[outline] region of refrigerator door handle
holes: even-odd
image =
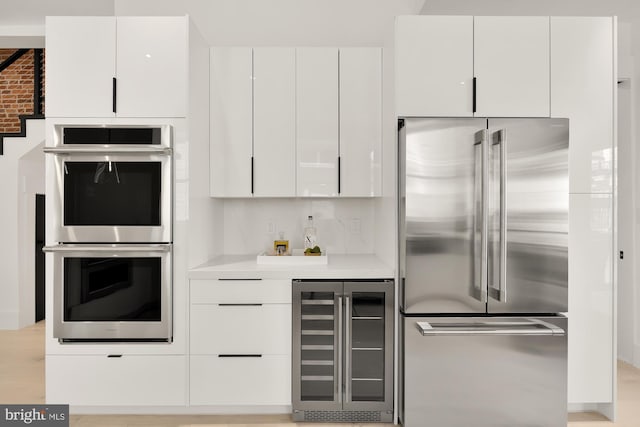
[[[527,319],[522,321],[504,322],[494,322],[490,321],[438,324],[434,325],[425,321],[416,322],[416,327],[422,336],[444,336],[477,335],[491,336],[506,335],[553,336],[564,336],[566,333],[564,329],[550,323],[535,319]]]
[[[506,270],[507,266],[506,229],[507,225],[506,202],[507,195],[506,188],[506,150],[507,134],[506,129],[501,129],[493,134],[493,141],[492,146],[498,146],[499,162],[499,235],[498,246],[499,258],[498,262],[499,266],[498,272],[497,287],[490,285],[490,296],[500,302],[507,302],[507,289]]]
[[[488,190],[488,165],[487,130],[482,130],[475,133],[474,150],[474,195],[473,202],[474,206],[473,231],[474,271],[473,287],[474,295],[478,300],[485,303],[488,301],[487,268],[488,253],[487,234],[487,219],[488,207],[486,202]],[[478,256],[477,235],[480,234],[480,239],[479,258]],[[478,290],[480,298],[476,297]],[[478,194],[478,186],[480,189],[480,194]]]

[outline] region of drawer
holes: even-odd
[[[190,280],[191,288],[190,300],[192,304],[229,303],[291,303],[291,280]]]
[[[84,406],[182,406],[186,405],[187,375],[186,356],[124,355],[120,357],[107,357],[107,355],[56,355],[46,357],[46,402],[51,403],[61,403]]]
[[[218,305],[191,305],[190,350],[192,354],[274,354],[287,355],[291,353],[291,304],[265,304],[256,306]]]
[[[235,357],[225,357],[192,355],[190,359],[190,405],[291,405],[291,361],[289,356]]]

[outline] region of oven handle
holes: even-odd
[[[172,153],[172,149],[167,147],[148,147],[144,146],[138,147],[123,147],[101,146],[93,146],[89,147],[46,147],[43,149],[44,153],[57,155],[74,154],[160,154],[169,155]]]
[[[138,252],[142,251],[147,252],[170,252],[172,244],[142,245],[120,245],[122,244],[114,245],[68,245],[60,244],[62,245],[48,246],[43,247],[42,252],[77,252],[81,251],[94,252]]]

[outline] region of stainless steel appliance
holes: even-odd
[[[292,360],[293,364],[292,387],[293,418],[297,421],[356,422],[393,421],[393,280],[348,282],[293,280],[293,339]]]
[[[172,341],[172,208],[173,200],[171,126],[81,126],[55,125],[53,146],[44,149],[51,156],[55,171],[55,186],[50,198],[53,206],[53,231],[55,244],[43,249],[53,253],[53,323],[54,337],[62,341]]]
[[[45,152],[54,154],[56,185],[52,197],[55,241],[62,242],[171,242],[172,164],[170,126],[140,127],[79,127],[55,125],[55,146],[45,148]]]
[[[406,427],[421,426],[428,420],[439,420],[432,425],[445,426],[465,425],[463,413],[473,414],[474,425],[498,426],[505,425],[566,426],[566,319],[559,314],[567,311],[568,245],[568,119],[405,118],[399,124],[399,270],[402,283],[400,301],[404,339],[401,417]],[[545,408],[546,415],[538,417],[509,418],[525,407]],[[500,404],[488,403],[489,396],[504,396]],[[548,376],[543,369],[549,369],[558,375]],[[539,393],[541,384],[550,391]],[[470,399],[470,390],[475,390],[476,398]],[[517,376],[528,379],[521,383]]]
[[[90,244],[63,244],[44,248],[53,254],[54,285],[53,300],[53,321],[54,337],[64,341],[86,340],[90,341],[111,340],[123,341],[132,340],[152,340],[169,341],[172,336],[172,306],[171,302],[172,244]]]

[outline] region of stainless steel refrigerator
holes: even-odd
[[[567,398],[566,387],[567,319],[560,314],[567,311],[568,281],[568,160],[569,128],[567,119],[406,118],[399,121],[399,254],[401,326],[402,339],[400,416],[405,426],[496,426],[517,425],[553,427],[566,425]]]

